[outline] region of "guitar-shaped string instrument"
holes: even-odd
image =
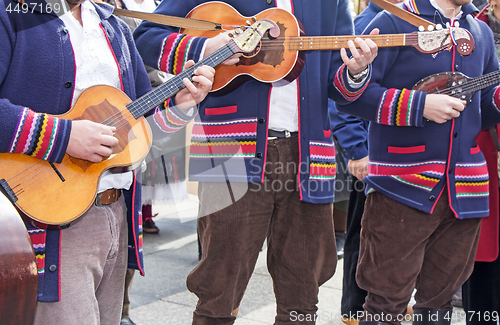
[[[201,4],[190,11],[186,17],[223,23],[223,27],[236,26],[262,19],[269,19],[273,21],[279,26],[280,32],[278,38],[268,34],[263,36],[261,43],[255,50],[240,57],[240,61],[237,65],[217,67],[212,91],[220,90],[238,77],[252,77],[263,82],[273,82],[284,78],[289,81],[293,80],[299,75],[304,63],[301,51],[316,50],[339,50],[347,47],[347,42],[358,37],[365,39],[370,38],[380,47],[412,46],[422,53],[434,53],[450,48],[456,44],[458,52],[465,57],[473,51],[475,45],[472,35],[466,30],[458,28],[400,34],[371,35],[355,36],[303,36],[301,25],[297,19],[287,11],[279,8],[271,8],[263,11],[253,17],[246,17],[241,15],[231,6],[221,2],[214,1]],[[217,35],[221,31],[203,31],[191,29],[180,29],[181,33],[195,36],[212,37]]]
[[[426,92],[430,94],[442,94],[447,95],[461,99],[465,101],[469,104],[472,100],[472,98],[477,91],[496,85],[500,83],[500,71],[496,71],[477,77],[471,78],[459,72],[448,72],[438,73],[427,77],[417,82],[412,89]]]
[[[149,125],[143,116],[185,87],[182,81],[185,77],[190,80],[197,68],[203,65],[215,67],[238,52],[251,52],[259,43],[262,35],[267,32],[277,36],[278,30],[276,25],[271,21],[264,19],[244,28],[243,32],[234,38],[226,45],[197,63],[133,102],[122,91],[110,86],[94,86],[83,91],[70,111],[57,117],[72,120],[85,119],[116,127],[115,137],[119,140],[119,144],[113,148],[113,155],[99,163],[93,163],[66,155],[60,164],[54,164],[22,154],[0,153],[0,189],[11,201],[21,213],[37,221],[47,224],[65,224],[79,217],[90,208],[96,197],[99,179],[102,173],[111,168],[135,165],[144,159],[151,146],[152,133]]]

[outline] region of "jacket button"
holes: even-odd
[[[57,266],[53,264],[54,265],[50,265],[49,267],[49,271],[54,272],[57,270]]]
[[[258,152],[256,155],[257,158],[261,158],[262,157],[262,153]]]
[[[450,168],[449,170],[449,174],[452,174],[453,170],[453,168]]]
[[[457,70],[459,70],[459,66],[457,63],[455,66],[456,71]]]
[[[69,82],[66,82],[64,86],[67,88],[70,88],[72,85],[72,83],[68,81]]]
[[[432,194],[429,198],[430,201],[435,201],[436,199],[437,198],[433,195]]]
[[[62,30],[64,34],[68,34],[68,30],[67,27],[64,27]]]
[[[272,2],[272,0],[267,0],[267,4],[271,4]]]
[[[456,138],[458,137],[458,133],[455,132],[453,135],[455,139]]]
[[[265,120],[263,119],[265,118],[259,118],[258,122],[262,124],[262,122],[263,124]]]

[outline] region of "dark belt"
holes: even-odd
[[[284,130],[286,131],[278,131],[270,129],[268,129],[268,138],[276,137],[277,138],[288,138],[295,135],[298,135],[298,132],[291,132]]]
[[[97,206],[108,205],[115,202],[120,198],[121,194],[121,190],[117,189],[109,189],[107,190],[102,192],[98,194],[95,200],[95,205]]]

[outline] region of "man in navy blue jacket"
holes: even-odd
[[[8,0],[0,2],[0,127],[2,131],[0,138],[0,152],[23,154],[51,162],[57,167],[66,154],[92,162],[100,162],[111,154],[118,141],[114,134],[118,127],[85,120],[71,120],[55,116],[67,112],[84,89],[101,83],[120,89],[134,100],[148,92],[151,88],[143,63],[136,49],[129,28],[112,14],[113,7],[88,1],[67,0],[70,10],[63,16],[63,6],[58,7],[44,1],[20,2]],[[34,222],[26,222],[36,256],[39,280],[36,310],[33,324],[41,325],[50,324],[103,324],[116,325],[120,320],[126,266],[143,271],[142,252],[142,234],[140,223],[141,194],[140,173],[106,170],[91,193],[98,192],[96,200],[84,214],[75,220],[76,216],[67,216],[71,222],[61,227]],[[194,117],[188,113],[191,107],[202,100],[211,88],[214,70],[208,67],[200,67],[193,78],[197,86],[185,79],[187,89],[177,94],[174,99],[180,106],[170,105],[174,100],[165,102],[166,109],[157,108],[153,117],[164,122],[165,132],[172,132],[188,123]],[[47,204],[63,204],[66,202],[51,202],[48,196]]]
[[[313,324],[316,317],[318,288],[334,274],[336,263],[336,255],[332,211],[335,168],[334,148],[328,115],[328,97],[336,80],[347,96],[354,100],[365,87],[369,78],[369,65],[377,51],[375,44],[357,39],[361,50],[356,50],[350,41],[353,58],[347,57],[345,50],[341,52],[348,68],[337,71],[342,62],[339,51],[305,51],[305,64],[298,78],[292,81],[280,80],[269,84],[252,79],[229,91],[222,90],[211,95],[201,104],[200,119],[193,127],[190,167],[190,179],[200,181],[199,195],[201,204],[198,226],[202,250],[202,260],[187,278],[187,287],[200,298],[193,316],[193,324],[232,324],[236,317],[240,303],[266,236],[268,268],[273,279],[277,306],[276,324]],[[146,64],[171,73],[179,73],[186,59],[200,60],[229,41],[225,33],[210,39],[179,34],[179,28],[171,28],[143,22],[134,33],[137,46]],[[265,10],[280,8],[292,13],[303,24],[307,35],[333,36],[354,33],[347,1],[260,0],[256,1],[224,0],[243,16],[254,16]],[[157,13],[184,17],[195,7],[208,1],[183,0],[164,0],[157,9]],[[347,79],[347,70],[355,77],[359,77],[358,83],[352,86]],[[225,64],[238,63],[238,57]]]
[[[476,77],[499,69],[495,55],[493,36],[487,25],[474,19],[473,13],[478,10],[467,0],[415,0],[404,2],[404,8],[432,22],[446,26],[453,33],[455,25],[468,30],[475,40],[475,50],[468,56],[460,56],[456,46],[433,55],[424,54],[409,48],[381,49],[373,65],[373,73],[371,82],[357,101],[347,105],[338,105],[339,111],[357,116],[370,121],[369,136],[369,159],[368,176],[364,178],[368,189],[362,224],[360,252],[357,273],[357,284],[368,292],[364,308],[364,324],[383,323],[400,324],[415,287],[414,324],[449,324],[452,316],[452,296],[472,272],[481,217],[488,216],[488,174],[484,157],[474,140],[479,131],[494,126],[500,119],[499,87],[491,86],[478,92],[469,103],[444,94],[429,94],[412,88],[421,79],[440,72],[459,71],[470,77]],[[375,17],[365,30],[378,27],[382,33],[410,33],[417,28],[385,11]]]

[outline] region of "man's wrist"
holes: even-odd
[[[359,73],[354,75],[348,70],[348,75],[351,80],[356,83],[358,83],[362,81],[368,74],[369,70],[369,66],[367,66],[364,70]]]

